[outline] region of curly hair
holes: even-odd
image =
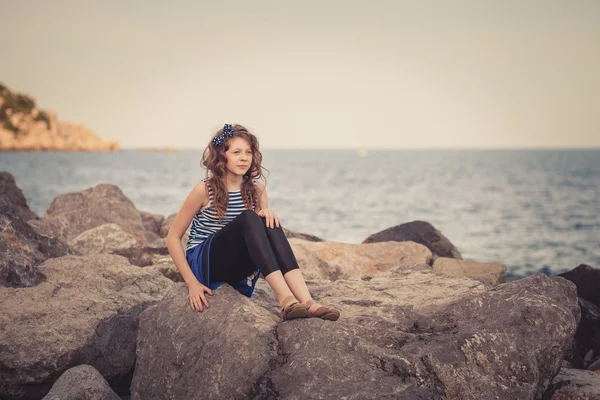
[[[266,184],[266,179],[262,173],[262,155],[259,149],[259,143],[257,138],[248,129],[236,123],[233,127],[233,136],[226,138],[220,146],[215,146],[212,142],[212,138],[203,154],[201,164],[206,170],[206,176],[208,185],[212,189],[213,195],[213,205],[216,210],[219,220],[224,219],[229,199],[229,194],[226,185],[226,167],[227,161],[225,153],[229,148],[231,140],[237,137],[240,137],[246,140],[250,146],[252,154],[252,160],[249,170],[245,173],[241,189],[242,197],[246,208],[251,209],[260,210],[258,189],[254,181],[262,178]],[[223,133],[223,129],[219,129],[212,137],[215,138]]]

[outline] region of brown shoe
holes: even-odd
[[[340,316],[340,311],[332,307],[321,306],[311,313],[310,308],[315,303],[312,299],[306,302],[308,315],[309,319],[314,317],[324,319],[322,320],[337,321]]]
[[[284,306],[282,310],[282,320],[290,320],[299,318],[303,318],[307,317],[308,313],[308,307],[300,302],[293,296],[288,296],[283,302]]]

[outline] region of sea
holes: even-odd
[[[600,268],[600,149],[549,150],[301,150],[267,149],[262,151],[270,207],[278,213],[285,227],[295,232],[307,233],[332,241],[359,243],[372,234],[396,225],[417,220],[430,222],[455,245],[465,259],[483,262],[497,261],[507,264],[509,281],[538,272],[555,275],[584,263]],[[57,195],[81,191],[101,183],[116,184],[139,210],[165,215],[176,213],[193,187],[206,174],[200,165],[201,149],[170,152],[140,152],[132,150],[108,153],[0,153],[0,170],[12,173],[32,210],[41,217]]]

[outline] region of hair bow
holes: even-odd
[[[212,143],[217,147],[221,145],[225,139],[225,138],[234,136],[233,135],[233,129],[231,124],[225,124],[223,128],[223,133],[220,135],[212,139]]]

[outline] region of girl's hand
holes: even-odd
[[[273,229],[273,228],[278,227],[276,228],[282,227],[282,225],[279,218],[275,212],[271,209],[269,208],[259,210],[258,215],[262,217],[265,217],[266,226]]]
[[[198,311],[203,311],[203,305],[208,308],[208,303],[204,293],[207,292],[212,296],[213,294],[212,290],[207,287],[199,282],[197,281],[189,285],[188,284],[189,293],[190,305],[193,310]]]

